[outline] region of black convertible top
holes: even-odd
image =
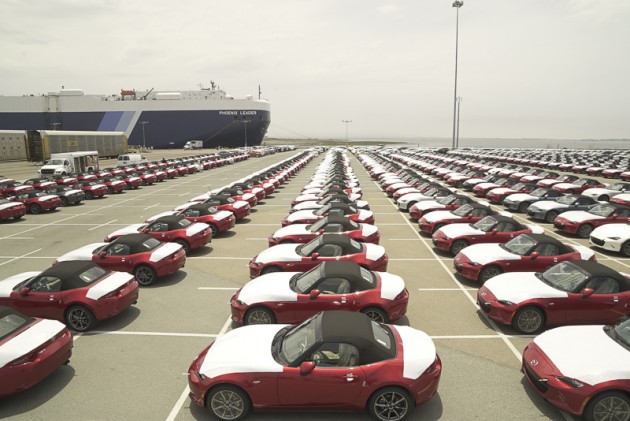
[[[323,273],[326,278],[343,278],[348,280],[352,285],[351,291],[374,289],[376,283],[371,283],[364,279],[361,273],[361,267],[356,263],[348,261],[328,261],[321,263],[320,267]]]
[[[312,224],[311,223],[311,227],[316,224],[326,226],[330,224],[338,224],[342,226],[345,231],[354,230],[359,223],[352,221],[344,216],[340,215],[333,215],[329,214],[329,215],[325,217],[321,220]]]
[[[118,244],[124,244],[130,247],[130,254],[144,253],[153,250],[146,247],[144,244],[147,240],[154,240],[154,237],[147,234],[139,233],[137,234],[130,234],[124,235],[118,238],[110,243],[111,245]]]
[[[530,238],[538,244],[552,244],[557,246],[560,254],[568,253],[575,250],[555,238],[545,234],[522,234],[522,235]]]
[[[197,203],[195,204],[190,206],[182,211],[183,212],[187,212],[185,211],[191,209],[199,212],[199,215],[211,215],[216,213],[216,208],[209,204],[205,203]]]
[[[311,241],[317,241],[321,244],[333,244],[341,246],[346,254],[351,250],[355,253],[361,252],[361,249],[357,250],[354,246],[354,244],[358,244],[360,248],[361,244],[351,239],[347,236],[343,235],[326,233]]]
[[[179,215],[166,215],[168,216],[163,216],[159,218],[158,218],[149,225],[151,225],[157,222],[164,223],[168,225],[169,230],[173,230],[185,228],[179,222],[186,219],[183,216]]]
[[[488,215],[490,216],[498,222],[510,222],[514,224],[517,227],[525,228],[525,226],[516,220],[512,217],[496,214],[494,215]]]
[[[360,356],[360,364],[367,364],[392,358],[396,355],[396,347],[393,335],[389,332],[391,343],[390,349],[377,342],[374,336],[373,325],[372,319],[360,312],[340,311],[326,311],[319,314],[321,330],[321,334],[323,342],[333,342],[350,343],[358,348]]]
[[[614,278],[619,282],[620,289],[621,291],[630,290],[630,280],[620,273],[613,269],[600,263],[590,261],[579,260],[575,261],[567,261],[563,263],[576,266],[583,271],[589,273],[591,277],[595,277],[602,276]]]
[[[109,271],[101,268],[91,261],[63,261],[65,262],[60,262],[56,265],[49,268],[37,275],[36,278],[45,277],[55,277],[62,280],[61,290],[69,290],[88,286],[92,283],[101,278],[93,279],[83,279],[79,276],[91,269],[96,269],[98,273],[102,272],[104,274],[109,273]]]

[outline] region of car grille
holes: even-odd
[[[457,270],[457,272],[461,273],[463,270],[463,266],[460,264],[456,264],[454,265],[456,270]]]
[[[524,364],[525,368],[525,371],[527,376],[535,387],[543,393],[545,393],[548,391],[548,387],[546,383],[547,382],[541,381],[540,377],[535,373],[527,363]]]
[[[591,236],[591,241],[595,244],[599,246],[604,246],[605,242],[605,241],[598,238],[592,237]]]
[[[560,222],[554,221],[554,226],[559,229],[563,229],[564,228],[564,224]]]
[[[41,172],[41,174],[45,174],[50,175],[54,174],[54,169],[42,169]]]
[[[438,245],[438,243],[437,239],[432,239],[433,244],[436,246]]]
[[[483,299],[479,297],[478,300],[479,305],[482,310],[487,313],[490,313],[491,309],[490,305],[483,300]]]

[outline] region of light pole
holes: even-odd
[[[457,98],[457,123],[456,138],[455,147],[458,148],[459,146],[459,138],[460,118],[460,113],[462,98],[463,97],[459,96]]]
[[[454,102],[453,125],[453,148],[456,148],[456,128],[457,106],[457,81],[458,59],[458,24],[459,8],[463,6],[463,1],[457,0],[452,3],[452,7],[457,8],[456,19],[456,38],[455,61],[455,72],[454,95]]]
[[[352,120],[342,120],[342,123],[345,123],[346,127],[346,143],[348,143],[348,127],[349,123],[352,123]]]
[[[138,123],[142,125],[143,141],[143,149],[146,149],[145,129],[145,125],[150,123],[147,121],[142,121]]]

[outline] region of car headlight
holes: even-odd
[[[478,266],[479,264],[479,263],[471,261],[467,263],[470,265],[473,266]]]
[[[497,300],[497,302],[505,306],[510,306],[514,305],[514,303],[508,300]]]
[[[561,376],[555,376],[556,378],[557,379],[564,383],[568,385],[576,388],[580,388],[584,386],[584,383],[572,378]]]

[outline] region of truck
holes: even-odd
[[[51,154],[50,159],[44,162],[44,164],[38,171],[39,177],[52,178],[58,176],[63,176],[78,172],[89,172],[99,170],[99,156],[98,151],[80,151],[78,152],[72,152]]]
[[[203,141],[201,140],[190,140],[184,145],[184,149],[187,150],[198,149],[202,149],[203,147]]]

